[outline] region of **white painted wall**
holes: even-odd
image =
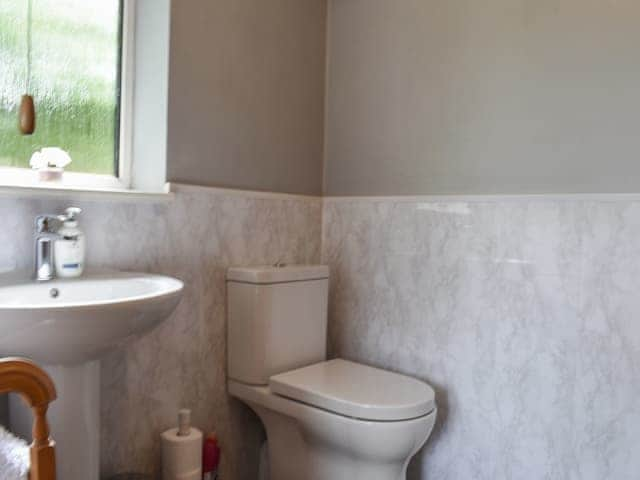
[[[324,192],[330,195],[382,195],[460,193],[515,193],[636,192],[640,190],[640,65],[637,48],[640,43],[640,2],[634,0],[330,0],[328,87]]]

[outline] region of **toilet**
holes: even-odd
[[[245,403],[259,416],[266,430],[271,480],[405,480],[408,462],[427,440],[433,428],[437,412],[433,388],[417,379],[341,359],[326,360],[328,283],[329,271],[327,266],[304,265],[231,268],[227,273],[228,329],[228,392]]]

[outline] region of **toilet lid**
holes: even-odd
[[[274,393],[330,411],[346,416],[365,420],[384,421],[394,421],[410,419],[426,415],[435,409],[435,395],[433,389],[425,383],[413,378],[341,359],[335,359],[270,377],[270,388]]]

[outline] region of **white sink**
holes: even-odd
[[[46,365],[74,365],[96,359],[129,337],[150,329],[168,317],[178,305],[183,289],[183,282],[174,278],[158,275],[140,273],[102,272],[88,273],[79,279],[38,282],[31,279],[27,273],[0,275],[0,355],[11,355],[24,356]]]

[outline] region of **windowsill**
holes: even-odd
[[[151,200],[156,199],[166,199],[172,196],[166,184],[161,191],[145,191],[127,188],[114,176],[71,172],[65,172],[61,181],[51,182],[42,182],[38,180],[37,172],[30,169],[1,167],[0,172],[0,196],[60,196],[77,198],[96,197],[116,197],[122,199],[131,199],[138,198]]]

